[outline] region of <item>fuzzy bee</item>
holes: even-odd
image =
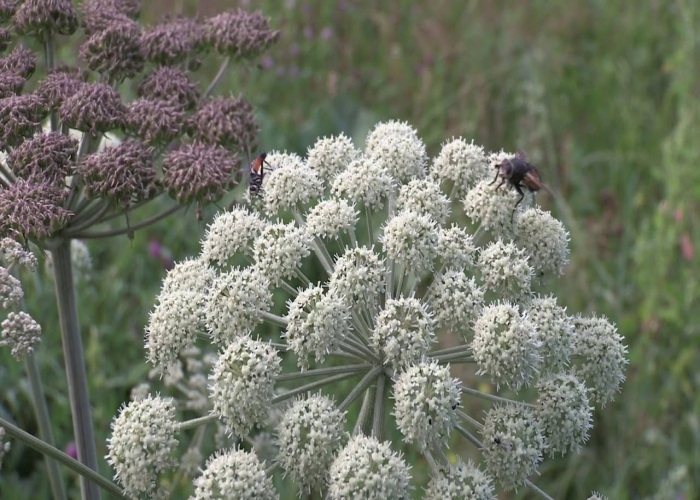
[[[520,196],[513,209],[511,216],[511,223],[518,205],[524,198],[525,194],[523,188],[527,189],[533,193],[543,189],[553,195],[551,190],[543,182],[538,171],[533,165],[528,162],[524,152],[518,151],[514,157],[504,159],[499,163],[494,166],[498,169],[494,181],[488,185],[494,184],[501,176],[501,183],[495,188],[498,189],[506,182],[518,192]]]

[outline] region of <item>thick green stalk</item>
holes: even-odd
[[[35,355],[33,354],[26,357],[25,364],[30,383],[35,412],[39,427],[41,438],[49,445],[55,447],[55,442],[48,409],[39,369]],[[45,456],[46,464],[51,488],[54,500],[66,500],[67,496],[63,479],[58,463],[48,456]]]
[[[77,310],[77,304],[72,273],[70,240],[64,240],[51,253],[54,266],[55,285],[69,393],[74,431],[79,461],[94,471],[98,471],[96,450],[83,349]],[[101,494],[99,488],[85,477],[81,475],[81,492],[83,500],[99,500]]]

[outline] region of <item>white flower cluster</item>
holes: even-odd
[[[530,192],[513,213],[519,195],[506,183],[495,182],[495,162],[514,156],[504,152],[492,153],[459,137],[448,141],[431,163],[416,131],[404,122],[377,124],[360,152],[345,135],[319,139],[305,157],[275,151],[267,155],[261,192],[250,205],[219,214],[206,233],[200,258],[177,265],[166,278],[148,327],[148,361],[162,369],[183,358],[189,364],[207,338],[219,352],[191,374],[209,366],[208,406],[189,396],[185,408],[204,412],[192,425],[213,421],[245,446],[214,454],[195,483],[195,498],[276,498],[270,477],[279,469],[299,486],[299,491],[334,499],[407,499],[412,487],[409,467],[382,436],[391,424],[424,455],[432,470],[425,499],[495,498],[494,484],[508,491],[526,484],[545,456],[580,451],[591,427],[591,405],[609,402],[623,382],[626,350],[612,323],[601,317],[571,317],[553,296],[537,295],[542,281],[559,278],[568,260],[568,236],[562,224],[535,204]],[[482,448],[483,463],[450,462],[442,449],[456,432]],[[508,388],[512,400],[496,396],[481,383],[460,382],[456,366],[469,363],[497,389]],[[118,461],[120,482],[127,485],[138,466]],[[490,405],[485,415],[470,416],[472,398],[480,398]],[[173,388],[191,387],[202,395],[202,376],[188,386],[173,376]],[[539,394],[533,402],[517,392],[531,386]],[[344,416],[357,415],[351,434]],[[328,387],[335,387],[334,397],[325,396]],[[266,469],[261,458],[274,459]]]

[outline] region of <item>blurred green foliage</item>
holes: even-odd
[[[367,132],[378,120],[403,119],[416,127],[433,155],[445,139],[458,134],[492,149],[526,150],[558,194],[555,200],[540,195],[539,202],[552,209],[572,233],[572,259],[567,273],[554,290],[571,312],[598,312],[615,320],[631,351],[628,378],[618,399],[596,414],[589,446],[581,455],[547,461],[536,484],[556,498],[584,498],[595,488],[613,499],[662,498],[697,498],[700,494],[700,273],[699,264],[700,138],[700,4],[692,0],[632,2],[622,0],[520,1],[477,1],[263,0],[241,3],[262,9],[282,31],[281,41],[260,61],[236,72],[221,84],[220,92],[242,93],[255,105],[262,128],[261,148],[304,152],[317,137],[343,131],[362,145]],[[128,238],[88,241],[95,264],[94,274],[79,286],[81,316],[100,455],[104,455],[111,420],[133,386],[147,377],[142,344],[143,329],[165,270],[161,261],[149,255],[149,242],[156,240],[178,260],[197,253],[205,225],[194,220],[192,209]],[[28,287],[29,311],[39,319],[46,333],[39,355],[60,447],[72,440],[56,312],[49,277]],[[0,492],[8,498],[20,490],[24,497],[45,498],[44,464],[37,455],[17,444],[6,458]],[[0,351],[0,385],[3,389],[2,412],[12,414],[29,431],[36,429],[22,367]],[[210,14],[230,6],[231,1],[145,1],[143,19],[150,24],[173,12]],[[426,469],[416,456],[409,455],[419,476]],[[204,74],[213,75],[217,62],[207,62]],[[212,207],[205,211],[205,222],[217,209]],[[112,474],[103,461],[102,473]]]

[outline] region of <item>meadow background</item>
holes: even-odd
[[[614,499],[688,499],[700,497],[700,269],[696,249],[700,247],[700,4],[692,0],[663,1],[585,0],[557,1],[263,0],[238,4],[263,11],[283,34],[258,63],[236,70],[219,86],[219,93],[242,92],[255,107],[261,129],[260,148],[303,153],[320,136],[345,132],[361,147],[368,131],[378,120],[401,119],[416,127],[433,157],[447,138],[460,135],[492,150],[525,150],[558,195],[555,201],[543,194],[537,200],[564,222],[571,235],[571,262],[555,293],[570,312],[599,312],[615,321],[631,352],[628,378],[616,400],[597,413],[589,444],[582,454],[546,462],[536,484],[556,498],[585,498],[594,488]],[[143,330],[170,259],[179,260],[198,253],[200,240],[217,207],[208,207],[203,222],[196,222],[192,209],[137,233],[132,242],[126,236],[87,243],[92,255],[94,272],[78,284],[79,304],[98,444],[98,455],[105,456],[110,422],[132,387],[148,378],[143,349]],[[27,310],[42,323],[45,334],[38,353],[59,447],[73,440],[52,283],[45,273],[26,285]],[[43,459],[15,441],[5,461],[0,486],[1,498],[49,498]],[[29,432],[37,432],[24,370],[5,350],[0,351],[0,414],[11,415]],[[141,19],[148,25],[171,13],[211,15],[238,3],[226,1],[145,0]],[[205,82],[217,68],[213,66],[201,73]],[[64,47],[63,60],[71,60],[74,50]],[[100,470],[109,477],[112,473],[103,459]]]

